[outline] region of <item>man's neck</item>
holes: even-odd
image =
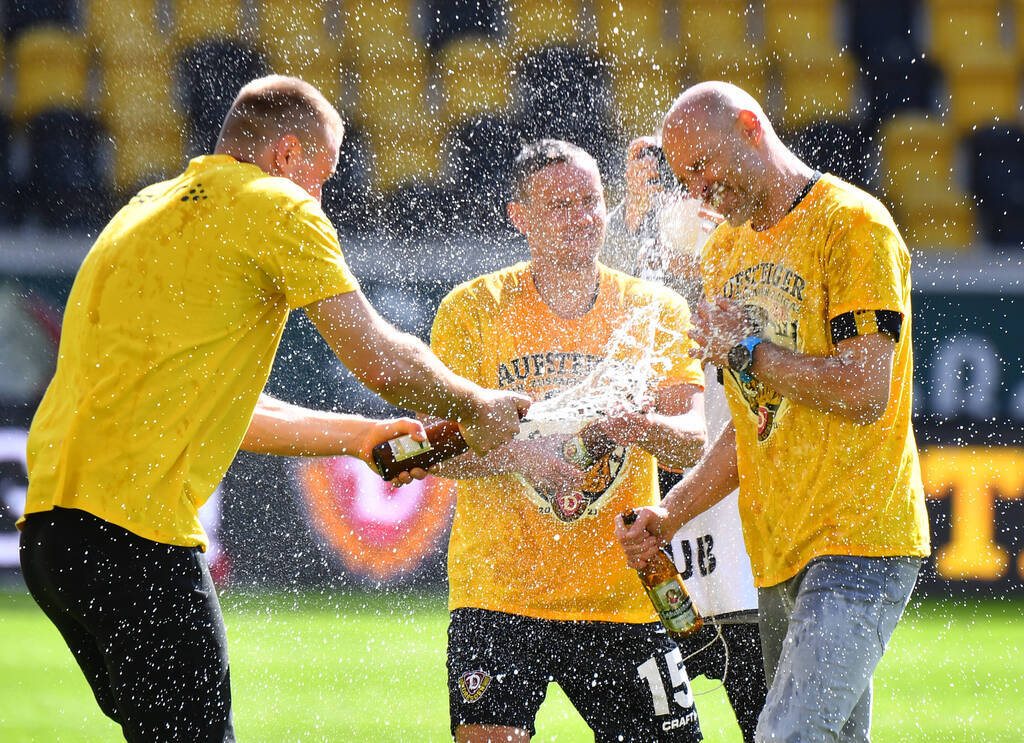
[[[531,276],[535,287],[542,300],[554,314],[566,318],[578,318],[586,314],[595,304],[598,289],[599,273],[596,262],[589,266],[566,269],[554,264],[531,262]]]
[[[756,231],[764,231],[777,225],[789,212],[800,195],[814,176],[815,171],[789,152],[786,156],[776,163],[775,176],[768,185],[764,202],[765,206],[751,218],[751,228]]]

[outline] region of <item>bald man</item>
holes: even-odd
[[[758,103],[737,87],[718,82],[695,85],[677,99],[663,122],[663,148],[673,171],[689,192],[726,217],[704,248],[700,266],[707,299],[698,307],[693,335],[699,356],[721,368],[732,419],[700,462],[657,507],[646,509],[629,530],[619,523],[617,533],[632,566],[641,566],[680,526],[719,502],[738,486],[741,522],[758,592],[759,622],[769,693],[754,736],[759,741],[868,741],[873,673],[912,592],[922,558],[929,553],[928,523],[911,420],[912,369],[909,253],[887,209],[871,195],[801,162],[779,139]]]
[[[239,447],[252,451],[297,455],[353,454],[369,462],[372,446],[400,433],[423,434],[415,420],[378,422],[291,406],[262,394],[290,310],[303,307],[336,354],[362,381],[392,403],[459,420],[473,449],[483,452],[511,438],[529,401],[520,395],[483,389],[447,370],[423,343],[388,326],[370,307],[343,258],[335,231],[320,207],[321,186],[336,168],[343,129],[339,115],[317,90],[297,79],[273,76],[254,81],[241,90],[225,120],[215,155],[195,158],[180,176],[141,190],[107,225],[83,262],[66,305],[58,368],[32,423],[28,443],[29,484],[21,538],[21,562],[28,589],[68,643],[104,713],[118,723],[128,741],[233,741],[226,639],[219,604],[202,552],[208,544],[196,511],[211,494]]]

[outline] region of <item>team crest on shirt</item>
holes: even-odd
[[[467,703],[473,703],[479,700],[483,695],[490,683],[491,677],[486,671],[480,670],[466,671],[459,677],[458,684],[460,692]]]
[[[583,488],[578,492],[559,492],[543,488],[529,487],[542,512],[548,512],[563,523],[571,523],[587,516],[597,515],[600,501],[613,490],[618,476],[622,469],[627,457],[627,450],[622,447],[615,447],[611,452],[601,457],[585,471]]]
[[[799,327],[797,319],[803,302],[803,292],[807,282],[795,272],[781,264],[765,263],[744,269],[728,280],[723,287],[722,294],[729,298],[740,299],[756,334],[776,345],[797,351]],[[788,399],[756,379],[743,380],[735,371],[728,370],[750,412],[759,442],[767,441],[776,429],[778,422],[788,407]]]

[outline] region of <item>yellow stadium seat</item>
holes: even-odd
[[[400,126],[375,127],[368,130],[373,167],[372,172],[372,183],[375,191],[386,192],[411,182],[435,181],[440,175],[442,165],[441,148],[442,150],[441,133],[433,121],[424,116],[410,118]]]
[[[994,55],[987,59],[979,58],[956,67],[947,68],[946,75],[951,99],[950,104],[951,122],[958,133],[966,134],[976,127],[986,126],[997,120],[1005,122],[1016,120],[1020,114],[1021,68],[1015,62],[1010,52],[1006,51]]]
[[[724,54],[700,57],[695,67],[698,80],[719,80],[731,83],[743,89],[759,101],[764,102],[767,91],[768,73],[770,67],[766,59],[754,49],[737,56],[728,56]]]
[[[806,59],[784,58],[780,62],[783,98],[781,121],[786,128],[799,128],[818,119],[846,118],[850,115],[854,100],[858,75],[857,65],[844,55]]]
[[[105,60],[129,60],[150,55],[154,49],[166,45],[166,41],[157,26],[158,0],[90,0],[83,5],[86,34],[89,44],[98,51]]]
[[[142,132],[152,124],[164,124],[173,111],[172,89],[172,66],[167,54],[151,54],[150,58],[138,58],[133,65],[109,64],[102,67],[102,89],[99,108],[101,117],[105,123],[119,122],[120,127],[132,126]]]
[[[111,130],[113,137],[113,179],[115,188],[122,194],[133,193],[143,186],[174,175],[182,169],[185,163],[182,129],[181,121],[172,117],[165,125],[140,131],[129,126],[120,129],[115,125]]]
[[[510,64],[499,44],[491,38],[473,36],[455,39],[444,46],[437,58],[437,67],[440,75],[447,122],[452,125],[486,112],[497,112],[505,109],[510,105],[512,98]]]
[[[924,115],[902,114],[887,122],[880,129],[883,188],[886,198],[895,207],[901,226],[905,220],[915,240],[923,244],[962,245],[973,229],[973,214],[953,176],[955,145],[950,127]],[[948,229],[949,235],[944,238],[941,233],[942,229]]]
[[[927,13],[930,35],[929,50],[944,69],[955,69],[962,63],[979,58],[986,58],[1005,50],[1002,37],[1002,25],[1009,16],[1001,12],[1002,5],[1001,0],[927,0]]]
[[[927,202],[897,207],[895,217],[907,244],[922,250],[950,252],[965,252],[972,248],[976,239],[976,220],[975,211],[966,195],[953,191],[942,194],[936,194]]]
[[[508,27],[507,44],[513,56],[520,57],[542,46],[555,45],[574,45],[580,41],[581,12],[581,0],[506,0],[503,4],[506,22]]]
[[[703,65],[712,65],[716,59],[739,59],[749,55],[757,45],[748,38],[748,3],[744,0],[679,0],[680,36],[689,66],[699,69]]]
[[[258,7],[256,30],[256,37],[274,67],[305,66],[316,54],[331,53],[338,46],[338,42],[332,38],[327,27],[324,2],[297,3],[292,0],[262,0]]]
[[[415,17],[414,3],[409,0],[389,0],[383,3],[376,0],[345,0],[343,10],[344,24],[342,46],[347,57],[352,56],[359,66],[371,60],[401,59],[419,51],[420,45],[412,24]]]
[[[221,38],[240,38],[243,34],[243,17],[242,10],[243,0],[176,0],[173,4],[173,16],[174,38],[179,48],[184,48],[208,39]]]
[[[12,44],[11,57],[15,86],[12,113],[17,120],[23,121],[48,108],[57,107],[84,108],[87,102],[89,59],[83,37],[63,27],[47,25],[41,25],[26,29],[16,37]]]
[[[657,131],[669,106],[682,89],[678,65],[662,66],[641,60],[630,63],[622,62],[612,66],[611,76],[612,88],[615,97],[616,111],[620,126],[628,139],[643,135],[651,135]]]
[[[663,59],[671,53],[671,47],[665,43],[665,35],[667,18],[662,0],[592,0],[597,31],[598,47],[603,57],[615,61],[628,61],[640,59]]]
[[[391,64],[380,64],[366,67],[358,72],[356,85],[359,99],[359,115],[371,122],[392,122],[405,119],[426,109],[427,83],[427,73],[425,56],[422,52]]]
[[[765,0],[764,23],[764,36],[769,50],[776,58],[783,60],[793,57],[799,59],[816,58],[833,55],[839,48],[836,31],[837,16],[835,0]]]

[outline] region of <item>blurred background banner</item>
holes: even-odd
[[[510,165],[523,139],[565,138],[593,152],[602,170],[611,204],[621,196],[625,147],[633,136],[652,133],[675,94],[703,78],[739,84],[760,100],[786,143],[810,164],[867,188],[889,205],[914,255],[916,420],[936,551],[921,582],[930,592],[1024,593],[1024,314],[1024,120],[1020,108],[1024,50],[1024,0],[388,0],[6,0],[0,3],[0,571],[16,572],[16,522],[25,489],[24,434],[56,361],[61,311],[75,272],[97,231],[140,186],[180,173],[189,158],[210,151],[232,98],[242,84],[266,72],[297,75],[316,85],[339,109],[347,125],[338,170],[324,188],[324,209],[338,228],[346,256],[374,305],[397,326],[426,338],[438,301],[455,283],[526,257],[505,216]],[[216,546],[211,558],[217,580],[237,585],[436,585],[444,582],[444,550],[453,507],[451,487],[435,481],[392,492],[356,462],[279,460],[242,453],[203,513]],[[336,361],[300,312],[291,320],[267,391],[300,404],[377,416],[397,413],[357,384]]]
[[[915,273],[914,318],[916,377],[916,426],[935,549],[921,580],[922,590],[937,594],[1024,595],[1024,328],[1024,283],[1012,265],[977,270],[962,260],[956,268],[945,262],[922,264]],[[443,584],[445,552],[456,497],[450,482],[433,479],[395,490],[359,461],[347,458],[293,459],[240,453],[202,515],[215,544],[209,556],[215,577],[223,583],[240,586],[430,586]],[[0,571],[17,571],[17,534],[14,524],[23,507],[26,478],[24,446],[30,419],[55,364],[60,312],[72,278],[66,275],[20,275],[7,271],[0,280],[0,422]],[[300,404],[379,416],[398,413],[359,385],[336,360],[300,312],[290,320],[267,391]],[[435,281],[402,284],[365,279],[365,292],[394,323],[425,338],[437,304],[451,286]]]

